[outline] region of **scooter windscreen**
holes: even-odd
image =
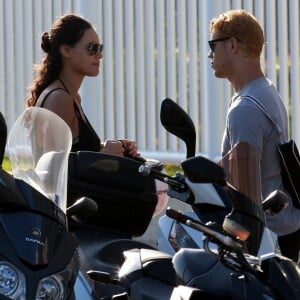
[[[262,202],[261,186],[260,167],[260,163],[258,155],[252,145],[246,142],[239,142],[224,156],[220,162],[220,164],[224,169],[226,173],[227,181],[239,191],[249,198],[254,202],[260,206]]]
[[[250,247],[249,252],[256,255],[258,250],[262,235],[264,223],[264,216],[262,206],[260,167],[259,158],[253,146],[246,142],[240,142],[234,146],[228,154],[222,159],[221,164],[227,173],[228,182],[230,183],[227,188],[231,199],[234,204],[234,208],[230,214],[225,219],[223,225],[224,229],[244,240],[248,239]]]
[[[68,126],[59,116],[47,109],[35,107],[29,107],[18,118],[11,130],[8,138],[7,149],[12,168],[14,178],[22,180],[51,200],[65,212],[67,200],[67,183],[68,157],[72,143],[72,135]]]

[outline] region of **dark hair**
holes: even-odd
[[[30,88],[31,96],[27,101],[27,106],[34,106],[42,91],[57,78],[62,68],[62,63],[60,51],[60,46],[63,45],[74,46],[82,37],[87,29],[93,28],[90,22],[79,16],[73,14],[69,14],[61,17],[54,22],[49,33],[45,31],[42,35],[41,42],[41,48],[47,54],[35,68],[37,75]]]

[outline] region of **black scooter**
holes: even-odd
[[[81,266],[80,270],[86,277],[93,287],[93,294],[95,299],[110,298],[115,295],[127,292],[123,287],[110,283],[104,283],[106,275],[117,275],[121,266],[125,262],[124,252],[131,249],[147,249],[156,250],[151,246],[132,239],[142,235],[146,230],[154,214],[158,213],[157,208],[162,209],[166,208],[160,203],[165,200],[157,194],[157,180],[144,176],[138,172],[139,167],[147,165],[156,170],[162,170],[162,162],[146,160],[142,158],[136,159],[86,151],[80,151],[70,154],[69,162],[68,199],[68,211],[72,210],[72,216],[69,220],[69,228],[76,238],[79,244]],[[99,274],[99,270],[103,277],[99,281]]]
[[[109,274],[117,274],[124,261],[123,252],[134,248],[142,248],[155,249],[151,246],[133,239],[133,237],[141,236],[146,230],[159,203],[156,186],[156,181],[137,172],[140,165],[150,163],[154,169],[161,170],[162,164],[156,161],[145,162],[129,158],[99,153],[82,151],[70,154],[69,163],[68,200],[68,211],[72,210],[73,217],[69,217],[69,228],[79,243],[79,247],[82,272],[93,286],[93,294],[95,299],[109,298],[116,294],[121,294],[126,291],[121,287],[111,284],[105,284],[93,278],[93,270],[100,270]]]
[[[72,140],[71,133],[67,125],[55,114],[45,109],[33,107],[25,110],[16,121],[9,135],[7,149],[12,167],[12,174],[0,169],[0,261],[0,299],[45,299],[52,300],[75,299],[74,286],[79,270],[79,256],[77,242],[67,230],[66,209],[66,186],[68,157]],[[1,118],[1,165],[3,159],[6,141],[6,126],[4,118]]]
[[[127,291],[128,298],[137,300],[142,299],[270,299],[300,299],[300,267],[289,259],[273,253],[258,257],[244,253],[245,243],[241,237],[247,234],[252,234],[251,230],[257,230],[256,236],[260,236],[263,226],[263,209],[252,201],[227,184],[223,169],[213,162],[203,157],[190,157],[181,163],[184,174],[180,177],[170,177],[163,173],[148,166],[145,175],[168,183],[172,194],[186,192],[186,199],[194,200],[186,182],[187,180],[196,183],[211,183],[217,185],[223,190],[223,198],[231,204],[232,210],[219,222],[212,221],[204,223],[171,209],[167,209],[166,214],[175,220],[203,233],[205,238],[203,242],[204,249],[181,249],[173,256],[151,249],[135,249],[124,252],[126,259],[117,275],[113,274],[109,275],[97,270],[90,272],[94,279],[123,287]],[[265,208],[275,211],[286,202],[286,194],[276,190],[265,202]],[[227,230],[229,222],[231,226],[229,233]],[[184,114],[180,114],[183,124]],[[140,167],[144,172],[145,166]],[[235,226],[235,234],[232,233]],[[212,249],[211,245],[217,245]]]
[[[225,186],[225,176],[220,167],[211,161],[201,156],[185,160],[181,164],[184,171],[184,177],[196,183],[211,182],[225,188],[227,200],[232,202],[233,209],[221,223],[211,221],[206,223],[201,222],[172,209],[168,208],[166,212],[167,216],[175,220],[175,222],[183,224],[201,232],[204,236],[203,249],[182,248],[167,262],[174,268],[178,284],[196,288],[202,292],[200,299],[241,299],[300,299],[300,267],[291,260],[275,253],[271,253],[257,257],[244,252],[245,242],[239,237],[245,234],[245,229],[251,233],[249,224],[253,222],[263,224],[262,213],[262,207],[257,206],[249,199],[230,186]],[[140,265],[144,275],[139,280],[150,282],[145,270],[152,269],[153,273],[159,274],[159,270],[153,271],[154,266],[160,266],[158,259],[154,259],[154,254],[148,255],[142,250],[135,256],[137,261],[148,262]],[[147,290],[138,287],[137,280],[127,283],[136,271],[129,267],[125,271],[126,261],[118,279],[120,284],[125,284],[128,288],[133,287],[137,290]],[[275,191],[266,202],[269,209],[276,209],[278,204],[282,204],[287,201],[285,192]],[[155,171],[148,174],[152,177],[163,179],[167,175]],[[228,222],[235,227],[235,235],[226,230]],[[174,189],[176,178],[172,178],[169,185]],[[176,180],[182,184],[181,189],[184,185],[183,180]],[[209,168],[209,172],[203,172]],[[144,299],[142,297],[132,299]],[[148,299],[160,299],[152,297]],[[131,261],[129,265],[134,265]]]
[[[168,178],[163,174],[156,173],[159,179],[164,182],[169,182],[168,195],[190,206],[189,216],[205,223],[209,221],[214,221],[219,223],[223,223],[224,219],[228,222],[229,218],[225,218],[233,209],[232,201],[229,201],[226,192],[228,183],[217,184],[208,180],[200,183],[194,182],[180,173],[175,174],[172,178]],[[174,255],[181,248],[203,248],[202,233],[194,230],[185,225],[179,223],[166,216],[159,218],[158,235],[158,250]],[[169,131],[186,143],[186,158],[190,158],[195,157],[196,130],[192,120],[183,109],[170,99],[162,100],[160,117],[162,125]],[[249,218],[245,228],[240,230],[240,238],[247,239],[247,251],[253,255],[258,256],[277,251],[277,236],[267,228],[264,228],[262,220],[264,216],[259,216],[256,218]],[[250,154],[254,152],[253,147],[244,142],[236,145],[230,153],[231,170],[237,170],[237,166],[243,166],[244,169],[252,169],[255,164],[254,157],[249,158]],[[281,199],[277,195],[280,191],[273,191],[275,192],[263,201],[263,211],[271,209],[273,214],[278,213],[283,209],[287,202],[286,196]],[[200,171],[196,168],[201,168],[203,177],[211,175],[210,165],[206,166],[202,161],[202,165],[198,166],[195,160],[195,173]],[[147,176],[150,172],[155,173],[150,166],[141,166],[139,171],[143,174]],[[243,157],[239,158],[237,148],[241,149],[240,153],[248,153],[247,158]],[[255,179],[251,179],[247,184],[248,188]],[[224,225],[231,226],[233,220]],[[244,214],[243,219],[248,218]],[[223,173],[221,167],[219,172]],[[237,231],[233,226],[232,230]],[[244,200],[241,198],[239,202]],[[259,208],[256,212],[260,212]]]

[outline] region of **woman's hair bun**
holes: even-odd
[[[49,34],[48,32],[44,32],[42,35],[41,46],[42,50],[46,53],[50,53],[51,49],[51,46]]]

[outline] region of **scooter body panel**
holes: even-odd
[[[91,270],[94,270],[108,273],[113,278],[117,277],[120,269],[125,260],[124,252],[131,249],[138,249],[145,248],[154,249],[151,246],[141,242],[130,239],[127,234],[122,233],[110,229],[90,227],[83,227],[76,230],[74,227],[73,235],[79,243],[80,267],[81,272],[86,273]],[[87,280],[91,283],[92,282],[94,295],[99,298],[102,297],[111,297],[114,295],[122,293],[126,290],[118,285],[96,281],[93,282],[89,279]]]
[[[35,266],[42,266],[48,264],[51,260],[56,251],[62,236],[61,236],[63,229],[57,222],[40,215],[26,211],[19,212],[0,212],[0,223],[5,232],[7,238],[13,246],[19,258],[23,260],[28,264]]]
[[[93,291],[92,286],[89,280],[84,275],[80,270],[79,272],[75,282],[74,288],[74,292],[76,296],[76,300],[84,299],[85,300],[94,299],[93,295]]]
[[[19,213],[1,213],[0,218],[1,222],[0,231],[1,240],[0,247],[0,264],[8,262],[24,276],[24,284],[26,287],[26,295],[27,299],[35,299],[39,284],[42,279],[62,272],[69,269],[68,282],[71,286],[75,281],[79,266],[79,258],[76,250],[77,246],[72,236],[67,231],[61,230],[57,224],[53,224],[53,221],[47,222],[40,216],[35,216],[26,212]],[[74,293],[67,288],[68,293]],[[36,220],[41,221],[37,226]],[[41,232],[41,236],[36,236]],[[10,214],[14,214],[13,218]]]

